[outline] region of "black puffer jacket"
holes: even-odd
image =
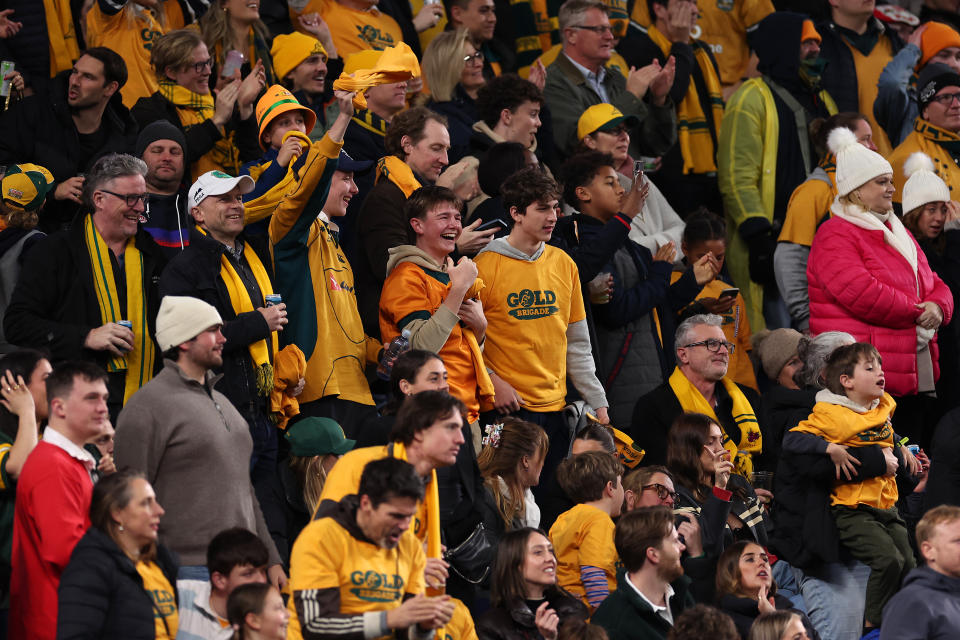
[[[491,608],[477,619],[476,629],[479,640],[544,640],[535,623],[535,614],[524,601],[518,601],[509,607],[500,606]],[[587,608],[581,601],[557,586],[545,594],[550,608],[556,612],[561,625],[568,619],[575,618],[586,620],[589,616]]]
[[[718,608],[733,619],[741,639],[746,640],[749,636],[750,629],[756,618],[760,616],[758,601],[754,599],[729,594],[719,597]],[[794,609],[790,600],[779,594],[773,595],[775,607],[778,611],[785,610],[791,610],[800,615],[808,637],[812,640],[819,640],[820,637],[804,613]]]
[[[96,527],[91,527],[77,545],[61,578],[59,588],[57,624],[57,638],[75,640],[153,640],[155,633],[154,602],[150,594],[144,589],[143,582],[134,564],[108,535]],[[175,599],[177,566],[170,552],[159,545],[156,562],[170,583]]]

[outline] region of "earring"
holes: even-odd
[[[119,524],[118,527],[118,531],[123,532],[124,530],[124,526],[121,524]]]

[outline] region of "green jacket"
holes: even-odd
[[[546,81],[543,92],[545,100],[550,106],[553,122],[555,142],[561,153],[572,154],[577,146],[577,124],[580,117],[588,107],[604,102],[600,96],[588,86],[582,74],[561,51],[553,63],[547,67]],[[665,154],[677,141],[677,119],[673,102],[668,98],[663,106],[655,106],[637,98],[626,90],[626,79],[617,65],[609,65],[603,82],[610,102],[626,116],[633,115],[641,120],[639,132],[632,132],[631,151],[633,155],[659,156]]]
[[[649,604],[640,597],[632,585],[627,583],[626,573],[619,572],[617,589],[602,602],[592,617],[591,623],[605,628],[610,640],[664,640],[672,627],[662,617],[656,614]],[[674,620],[687,608],[694,606],[695,602],[688,590],[692,580],[684,575],[673,582],[674,596],[670,599],[669,604]]]

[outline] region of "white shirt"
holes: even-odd
[[[47,426],[44,431],[43,440],[62,449],[72,457],[81,462],[86,468],[88,473],[92,472],[96,466],[96,462],[92,455],[83,448],[78,446],[51,426]]]
[[[598,72],[594,73],[565,54],[563,54],[583,75],[587,83],[601,98],[603,103],[609,103],[607,91],[603,84],[607,71],[605,67],[601,65]]]
[[[669,603],[674,594],[674,590],[669,583],[666,585],[665,598],[666,606],[659,606],[650,601],[638,587],[632,583],[628,576],[624,576],[625,580],[644,601],[653,609],[654,613],[658,615],[673,627],[674,623],[672,613],[669,607]]]
[[[180,604],[178,630],[175,640],[229,640],[233,638],[233,628],[229,625],[223,625],[219,616],[210,607],[209,602],[211,587],[209,580],[177,580],[177,586]]]

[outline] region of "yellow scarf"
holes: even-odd
[[[84,236],[93,274],[95,288],[101,319],[104,324],[124,320],[131,322],[134,335],[134,348],[124,355],[111,358],[107,367],[108,372],[126,371],[123,403],[153,377],[156,353],[154,344],[149,332],[146,313],[147,302],[143,282],[143,257],[132,238],[127,242],[123,256],[126,286],[126,314],[121,309],[109,249],[93,222],[91,214],[84,218]]]
[[[716,150],[700,100],[695,82],[691,76],[684,98],[677,106],[678,132],[678,140],[684,162],[683,174],[704,174],[717,171],[716,162]],[[719,135],[724,109],[722,91],[718,75],[706,50],[695,43],[693,47],[694,55],[706,87],[715,131]],[[661,50],[665,57],[669,57],[672,44],[655,26],[650,26],[646,34]]]
[[[249,345],[249,353],[254,362],[256,373],[258,395],[268,397],[274,387],[272,362],[278,350],[278,341],[277,332],[273,331],[270,335],[270,344],[264,339]],[[221,268],[220,275],[225,284],[232,307],[237,315],[255,310],[244,282],[225,254],[221,256]],[[272,285],[266,270],[259,258],[248,243],[244,242],[243,255],[247,262],[263,296],[273,293]],[[204,235],[209,235],[202,227],[197,226],[197,231]]]
[[[483,359],[483,355],[474,331],[468,327],[464,326],[462,332],[471,352],[478,386],[480,406],[493,406],[494,398],[494,387]],[[464,296],[464,300],[477,298],[480,292],[485,286],[484,282],[477,277]]]
[[[294,170],[294,166],[300,156],[296,156],[289,161],[285,176],[275,185],[262,195],[244,204],[244,220],[245,226],[270,217],[292,185],[297,183],[298,178]],[[281,144],[291,137],[299,139],[304,145],[303,153],[307,153],[313,143],[307,135],[299,131],[289,131],[283,136]],[[256,182],[260,176],[269,166],[269,162],[259,166],[250,167],[250,175]]]
[[[437,482],[436,471],[431,470],[429,479],[425,487],[425,505],[427,513],[427,521],[426,556],[432,558],[441,558],[440,520],[439,511],[439,495]],[[399,442],[394,442],[389,446],[392,451],[392,457],[403,460],[408,461],[405,446]]]
[[[79,58],[79,52],[69,0],[43,0],[50,54],[50,78],[62,71],[72,68],[73,63]]]
[[[407,198],[417,189],[422,186],[417,180],[409,166],[399,158],[395,156],[387,156],[380,159],[377,166],[375,182],[379,182],[381,178],[385,178],[397,185]]]
[[[367,69],[359,69],[351,73],[342,73],[334,82],[333,89],[354,92],[353,104],[356,110],[363,110],[367,108],[367,104],[364,93],[366,89],[377,86],[405,81],[421,75],[420,65],[416,55],[406,43],[400,41],[396,46],[386,47],[378,58],[373,68]]]
[[[159,86],[159,93],[176,107],[181,126],[185,130],[198,125],[213,117],[215,110],[215,97],[211,94],[198,94],[186,88],[169,81],[160,81]],[[197,177],[210,170],[220,170],[231,175],[237,175],[240,167],[239,150],[234,143],[235,132],[231,131],[214,143],[213,148],[196,161],[191,168],[192,175]]]
[[[733,417],[741,431],[740,443],[733,443],[728,434],[724,433],[724,446],[731,454],[737,473],[748,478],[753,469],[752,454],[762,452],[762,437],[754,411],[749,402],[734,382],[725,376],[720,380],[733,402]],[[723,428],[712,407],[698,390],[677,367],[669,378],[669,384],[685,412],[701,413],[711,417]]]

